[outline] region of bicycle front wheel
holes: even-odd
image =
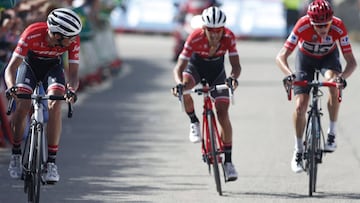
[[[209,133],[211,145],[211,154],[212,160],[213,170],[216,186],[217,192],[220,194],[218,195],[222,195],[222,191],[220,177],[219,166],[218,151],[217,153],[218,147],[215,133],[214,124],[215,121],[213,112],[211,112],[207,114],[207,118],[208,122]]]
[[[24,155],[23,160],[25,160],[24,165],[25,173],[24,186],[24,190],[28,195],[28,201],[31,202],[38,203],[40,199],[40,193],[41,175],[42,171],[41,167],[42,163],[42,145],[41,147],[43,129],[41,124],[33,124],[31,127],[30,133],[25,142]]]
[[[311,128],[309,131],[310,134],[307,136],[308,140],[308,148],[307,152],[308,156],[308,166],[309,172],[308,170],[309,178],[309,196],[313,196],[313,192],[316,192],[317,170],[318,170],[317,164],[317,156],[319,149],[320,145],[319,140],[321,139],[318,139],[320,132],[319,118],[316,116],[312,116],[311,119]]]
[[[36,126],[36,138],[37,136],[36,144],[35,157],[36,157],[34,161],[34,186],[33,184],[34,190],[34,202],[38,203],[40,199],[40,188],[41,184],[42,168],[42,160],[43,150],[42,152],[43,146],[42,147],[43,141],[43,127],[39,122]]]

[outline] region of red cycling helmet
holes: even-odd
[[[312,24],[319,24],[328,22],[332,20],[333,14],[333,10],[329,2],[325,0],[314,0],[313,2],[309,4],[307,12],[307,14],[309,17]]]

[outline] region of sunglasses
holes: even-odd
[[[318,28],[325,28],[330,26],[332,22],[331,20],[330,22],[324,23],[311,23],[312,25]]]
[[[224,27],[214,28],[212,28],[206,27],[206,29],[208,32],[219,33],[224,30]]]
[[[65,39],[74,40],[76,37],[77,36],[61,36]]]

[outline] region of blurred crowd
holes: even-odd
[[[109,12],[121,1],[117,0],[66,0],[58,1],[60,0],[1,0],[0,3],[0,70],[3,69],[16,45],[18,39],[23,30],[30,24],[36,22],[45,21],[49,12],[55,8],[62,7],[73,8],[78,7],[82,7],[81,11],[86,15],[88,27],[90,26],[95,29],[105,23],[99,14]]]
[[[93,33],[91,30],[101,29],[102,26],[107,23],[107,18],[114,7],[123,5],[127,0],[60,0],[0,0],[0,71],[3,69],[10,56],[12,51],[16,45],[19,36],[28,25],[34,22],[45,21],[49,12],[55,8],[60,7],[70,7],[80,14],[82,18],[84,26],[81,34],[82,40],[90,39]],[[360,0],[333,0],[335,11],[335,15],[343,19],[351,34],[355,33],[354,37],[356,41],[360,41]],[[303,14],[304,2],[308,2],[311,0],[283,0],[284,6],[288,11],[287,13],[291,14],[290,10],[296,10],[292,21],[289,21],[287,27],[287,34],[291,27],[298,17]],[[215,0],[211,0],[209,1],[215,3]],[[290,4],[285,2],[292,2]]]

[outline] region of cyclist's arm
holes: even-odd
[[[79,64],[77,63],[69,63],[68,73],[67,77],[68,77],[67,83],[67,87],[72,91],[75,92],[77,89],[79,85],[79,75],[78,77]]]
[[[356,68],[357,64],[356,60],[352,52],[350,52],[343,54],[343,55],[346,62],[346,65],[344,71],[339,75],[345,79],[347,79],[353,72]]]
[[[173,73],[173,74],[176,84],[184,83],[183,82],[182,72],[185,70],[186,66],[187,68],[188,60],[186,59],[179,58],[174,68]]]
[[[232,69],[230,75],[232,78],[236,79],[240,76],[241,72],[241,67],[239,57],[238,55],[231,55],[233,56],[229,56],[229,61],[232,67]]]
[[[276,57],[276,62],[278,66],[285,75],[292,75],[293,73],[290,67],[289,66],[288,62],[288,58],[291,54],[292,52],[293,51],[285,47],[281,47],[283,48],[281,49]]]
[[[13,54],[10,60],[8,65],[5,70],[5,81],[8,88],[15,86],[16,82],[16,73],[18,68],[21,64],[23,60],[23,58],[22,58],[16,54]]]

